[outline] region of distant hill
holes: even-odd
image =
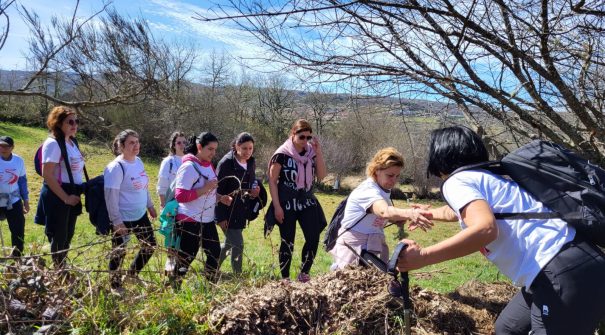
[[[395,116],[425,116],[427,117],[446,114],[450,116],[457,116],[461,118],[462,114],[454,104],[432,100],[412,99],[401,99],[394,97],[387,97],[365,96],[357,100],[356,105],[364,107],[371,106]],[[57,86],[62,94],[70,92],[75,86],[79,78],[76,74],[57,73],[53,72],[47,74],[46,77],[41,77],[40,80],[46,80],[45,85],[38,85],[47,87],[48,92],[53,92]],[[16,89],[24,85],[35,73],[31,71],[5,70],[0,69],[0,88],[5,89]],[[347,94],[331,94],[329,105],[334,108],[345,107],[351,96]],[[296,104],[301,105],[305,105],[305,100],[311,93],[303,91],[294,91],[294,99]],[[203,87],[203,84],[193,83],[191,84]]]

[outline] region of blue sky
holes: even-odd
[[[193,19],[195,13],[205,14],[214,4],[207,0],[190,1],[170,0],[114,0],[112,4],[121,14],[133,17],[142,17],[146,19],[155,37],[162,37],[170,41],[180,41],[195,45],[202,59],[204,55],[214,52],[225,52],[235,57],[248,58],[253,58],[263,52],[258,44],[254,44],[255,40],[236,28],[228,26],[225,22],[203,22]],[[0,52],[0,69],[24,69],[26,65],[25,57],[28,47],[29,30],[17,12],[15,4],[8,10],[11,18],[11,28],[8,39],[4,47]],[[44,23],[50,23],[52,15],[62,18],[69,18],[73,12],[76,0],[21,0],[16,3],[36,12]],[[83,18],[100,9],[104,3],[100,0],[81,0],[78,15]],[[0,21],[0,27],[4,27],[4,21]]]

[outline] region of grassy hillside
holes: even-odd
[[[228,275],[231,271],[229,261],[225,262],[221,270],[226,274],[217,285],[208,284],[199,274],[202,263],[202,253],[198,254],[198,260],[184,285],[183,290],[176,294],[163,288],[163,265],[165,257],[163,250],[158,250],[142,274],[142,279],[149,285],[127,287],[129,300],[123,301],[106,294],[108,286],[107,267],[110,242],[106,237],[96,236],[85,212],[78,221],[70,255],[71,262],[76,269],[89,274],[96,293],[84,300],[71,316],[71,326],[82,334],[94,332],[117,333],[121,332],[172,333],[205,332],[209,328],[200,317],[213,307],[215,303],[244,287],[260,285],[279,276],[277,256],[279,245],[279,231],[274,231],[268,239],[264,239],[262,215],[244,231],[245,246],[244,275],[235,279]],[[46,130],[26,127],[8,123],[0,123],[0,135],[9,135],[15,139],[15,152],[23,157],[27,166],[32,211],[26,215],[26,254],[46,254],[49,250],[43,227],[32,223],[42,179],[33,170],[33,155],[46,136]],[[412,283],[446,293],[470,279],[489,281],[499,279],[497,272],[481,255],[475,254],[465,258],[432,266],[417,272],[412,277]],[[100,145],[91,145],[82,140],[81,145],[91,177],[101,173],[105,165],[113,159],[108,147]],[[412,232],[409,237],[418,241],[423,245],[428,245],[456,233],[459,229],[456,223],[438,223],[430,233]],[[329,194],[317,194],[329,220],[342,197]],[[311,276],[327,272],[331,263],[331,257],[320,249]],[[147,157],[144,161],[154,189],[161,157]],[[304,235],[298,231],[291,273],[293,279],[297,274]],[[397,241],[397,228],[387,228],[387,240],[392,247]],[[10,233],[4,220],[0,225],[5,246],[10,243]],[[131,251],[123,266],[127,267],[137,246],[133,239],[130,244]],[[141,142],[144,147],[146,134],[142,134]],[[160,244],[164,244],[160,235],[156,234]],[[403,201],[396,205],[407,206]],[[157,208],[159,202],[154,194]]]

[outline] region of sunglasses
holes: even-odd
[[[301,140],[305,140],[305,138],[308,142],[309,141],[313,139],[313,136],[309,135],[310,136],[306,136],[301,134],[302,135],[298,135],[298,139]]]
[[[65,121],[67,121],[67,122],[70,126],[79,125],[80,123],[79,119],[70,119]]]

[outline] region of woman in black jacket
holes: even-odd
[[[231,262],[234,273],[242,273],[242,257],[244,245],[243,238],[243,230],[246,226],[248,211],[246,197],[255,198],[259,196],[260,189],[255,178],[255,160],[252,156],[254,148],[254,139],[249,133],[243,132],[237,136],[231,144],[232,148],[218,163],[217,172],[219,183],[217,193],[232,195],[233,200],[230,206],[219,203],[215,210],[216,219],[226,236],[225,242],[222,246],[219,261],[219,267],[227,256],[227,252],[231,249]],[[239,191],[240,183],[234,178],[240,179],[241,183],[241,191]]]

